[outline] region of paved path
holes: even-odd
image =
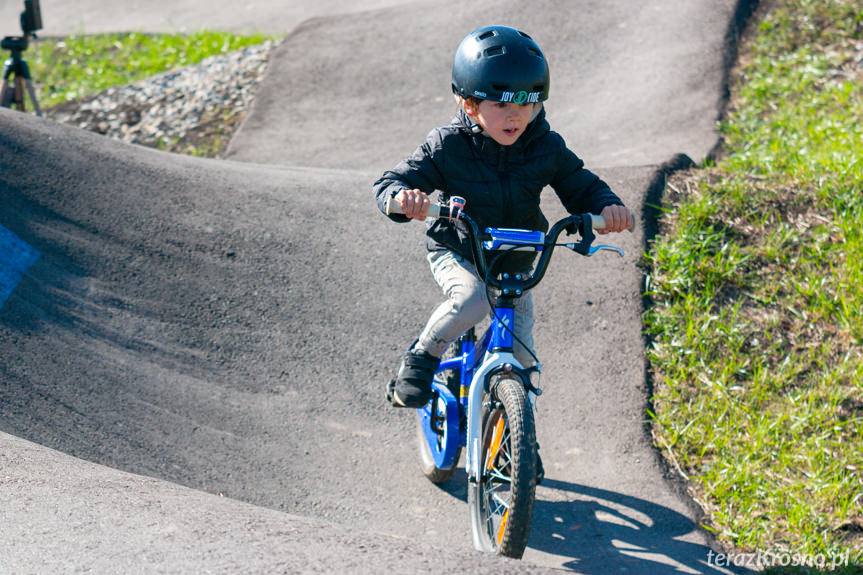
[[[735,2],[588,2],[578,11],[541,1],[526,11],[516,3],[300,2],[280,11],[277,2],[254,2],[251,9],[211,9],[212,3],[150,2],[148,10],[114,14],[106,2],[77,2],[84,31],[123,29],[261,28],[292,32],[277,53],[255,107],[231,146],[231,161],[199,160],[130,146],[27,116],[0,110],[0,224],[41,254],[0,309],[0,432],[0,452],[16,472],[0,473],[0,524],[19,525],[0,538],[0,559],[12,556],[12,571],[62,572],[61,566],[33,561],[51,551],[110,572],[108,550],[117,547],[117,562],[153,557],[148,572],[157,571],[161,556],[177,572],[222,571],[249,560],[250,571],[268,571],[287,555],[261,556],[253,541],[293,548],[320,525],[322,546],[345,563],[369,555],[364,570],[423,571],[409,554],[383,552],[387,536],[418,544],[417,555],[437,566],[444,545],[471,559],[463,474],[440,488],[427,483],[415,466],[412,414],[385,407],[380,388],[439,296],[422,260],[421,226],[391,225],[373,207],[369,183],[453,113],[447,69],[454,45],[494,9],[497,19],[526,28],[544,45],[552,64],[551,124],[636,209],[658,177],[658,165],[680,152],[701,159],[717,141],[712,127],[721,106],[723,39],[733,17]],[[722,572],[705,564],[709,549],[691,505],[667,480],[643,429],[646,394],[638,257],[645,241],[642,232],[613,238],[629,252],[625,260],[560,255],[537,292],[537,343],[546,368],[538,432],[549,477],[538,492],[534,525],[525,561],[508,565],[504,571],[529,572],[541,565],[588,573]],[[100,502],[80,533],[93,547],[78,548],[57,513],[76,518],[89,501]],[[81,27],[65,6],[51,13],[44,3],[45,34],[64,34]],[[128,519],[128,502],[159,508],[136,523]],[[35,443],[137,475],[109,471],[38,447]],[[465,560],[476,571],[500,571],[485,557]],[[250,533],[238,538],[235,511],[248,518]],[[290,538],[276,532],[278,521],[297,526]],[[202,538],[211,542],[186,555],[181,550]],[[372,532],[373,548],[364,547],[356,533]],[[0,17],[18,8],[8,1],[0,3]],[[64,496],[49,504],[41,494],[58,491]],[[192,513],[203,499],[213,514]],[[181,533],[158,531],[161,524],[176,525]],[[220,500],[175,485],[226,496]],[[145,555],[154,540],[162,555]],[[548,201],[550,219],[562,213]]]
[[[69,35],[137,31],[156,33],[163,32],[192,32],[205,29],[230,30],[245,33],[261,32],[280,35],[288,33],[306,20],[334,15],[359,13],[405,4],[411,4],[413,0],[292,0],[288,2],[277,0],[246,0],[239,2],[232,0],[128,0],[124,2],[115,2],[108,0],[77,0],[73,1],[41,0],[45,37]],[[23,0],[0,0],[0,35],[20,34],[18,15],[23,9]]]

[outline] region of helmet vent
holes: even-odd
[[[533,40],[531,36],[524,32],[519,30],[518,33],[522,36],[528,39]]]
[[[530,47],[527,47],[528,52],[537,57],[542,58],[543,58],[543,54],[537,49],[529,46]]]
[[[503,55],[506,51],[503,46],[495,46],[489,48],[484,51],[485,57],[491,57]]]
[[[485,32],[478,37],[478,40],[485,40],[494,36],[498,33],[494,30],[490,30]]]

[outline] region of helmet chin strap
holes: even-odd
[[[533,122],[538,116],[542,110],[544,106],[543,102],[533,103],[533,109],[532,114],[529,122]]]
[[[465,99],[458,95],[459,94],[454,94],[454,98],[460,110],[464,113],[466,117],[472,121],[473,119],[466,111],[464,107]],[[470,125],[469,128],[472,134],[481,134],[483,130],[482,126],[475,122]]]

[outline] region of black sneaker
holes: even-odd
[[[419,408],[424,406],[433,396],[431,384],[440,360],[424,351],[418,350],[409,350],[404,354],[397,378],[388,384],[387,398],[391,404],[397,407]]]

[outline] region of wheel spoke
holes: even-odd
[[[507,513],[510,507],[509,503],[497,494],[492,492],[492,500],[497,504],[494,509],[493,512],[494,515],[499,515],[501,509],[504,509]]]
[[[494,521],[496,505],[493,496],[492,492],[486,492],[484,498],[485,503],[484,506],[486,529],[487,532],[490,537],[494,535],[495,531]]]
[[[498,496],[489,493],[487,500],[487,515],[486,519],[488,532],[491,536],[494,536],[497,529],[495,526],[496,518],[506,517],[509,512],[509,507],[505,501]]]
[[[506,437],[507,441],[503,444],[504,446],[501,450],[504,459],[500,466],[499,465],[500,469],[509,469],[511,474],[511,454],[510,449],[509,436]]]
[[[487,468],[490,472],[490,477],[500,481],[511,482],[511,458],[509,438],[509,430],[507,426],[504,437],[497,452],[497,464],[494,463],[494,460],[487,460]],[[488,461],[493,461],[489,466]]]
[[[494,483],[511,483],[511,477],[504,474],[496,468],[491,470],[489,478],[491,482],[492,479]]]

